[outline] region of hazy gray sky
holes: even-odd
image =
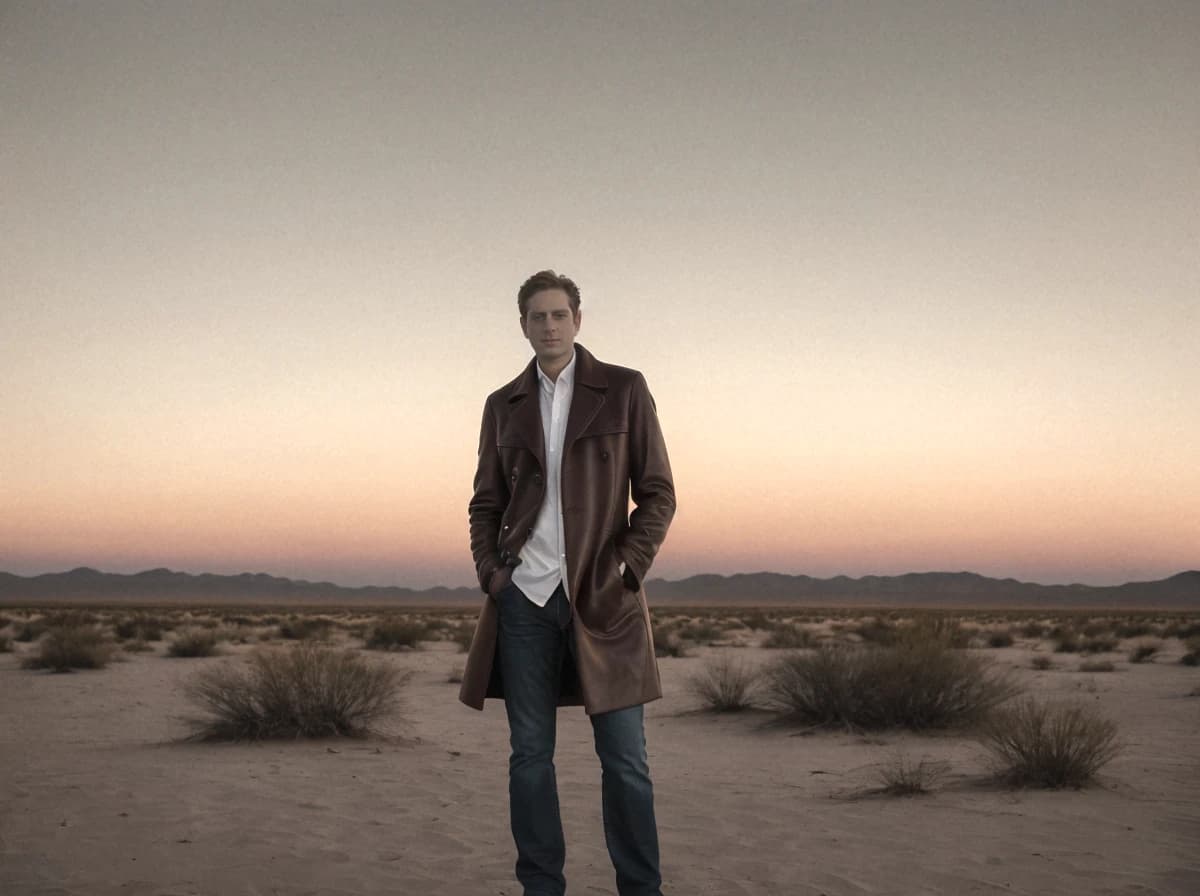
[[[260,571],[356,583],[471,583],[465,521],[482,399],[530,357],[516,322],[515,289],[533,271],[550,266],[574,276],[584,291],[582,342],[603,359],[643,369],[658,402],[679,485],[680,511],[654,572],[666,576],[765,569],[825,575],[963,569],[1040,581],[1112,582],[1157,577],[1200,565],[1200,365],[1200,3],[29,3],[0,1],[0,498],[0,569],[27,574],[86,564],[120,572],[164,565],[191,571]]]

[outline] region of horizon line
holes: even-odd
[[[858,576],[839,574],[823,577],[800,573],[782,573],[770,570],[760,570],[752,572],[721,573],[701,572],[673,579],[662,577],[647,579],[646,583],[657,581],[673,584],[701,577],[730,579],[741,576],[771,575],[792,578],[807,578],[819,581],[830,581],[836,579],[847,579],[854,581],[870,578],[897,578],[910,575],[970,575],[999,582],[1011,581],[1021,585],[1033,585],[1041,587],[1113,588],[1164,581],[1189,573],[1200,574],[1200,569],[1183,569],[1156,579],[1138,580],[1109,585],[1090,585],[1079,582],[1044,583],[1018,579],[1012,576],[991,576],[965,569],[912,571],[889,574],[869,573]],[[359,585],[345,585],[326,579],[314,580],[270,573],[246,571],[235,573],[190,572],[165,566],[151,567],[131,573],[107,572],[96,567],[81,565],[66,570],[35,573],[27,575],[0,570],[0,574],[25,579],[31,579],[51,575],[63,575],[84,571],[117,576],[137,576],[153,572],[164,572],[197,577],[205,575],[219,577],[263,576],[301,584],[326,585],[346,590],[375,589],[402,589],[416,592],[439,590],[478,590],[478,585],[449,585],[437,584],[422,588],[396,584],[388,585],[371,584]]]

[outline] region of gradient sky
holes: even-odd
[[[3,0],[0,24],[0,569],[25,575],[87,565],[121,573],[162,566],[193,572],[260,572],[353,584],[473,584],[466,518],[483,398],[529,360],[514,306],[517,286],[533,271],[552,266],[581,284],[584,314],[579,340],[602,359],[642,369],[656,398],[675,472],[680,509],[652,575],[765,570],[825,576],[964,569],[1033,581],[1103,584],[1163,577],[1200,563],[1200,3],[863,3],[56,3]]]

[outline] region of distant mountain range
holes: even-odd
[[[835,577],[826,579],[764,572],[729,576],[699,575],[676,581],[651,578],[646,587],[651,605],[769,605],[934,607],[1129,608],[1200,609],[1200,572],[1192,569],[1158,581],[1128,583],[1117,586],[1047,585],[992,578],[968,572],[926,572],[891,576]],[[477,605],[483,594],[477,589],[436,587],[422,590],[390,586],[348,587],[248,572],[238,575],[192,574],[157,568],[134,574],[114,574],[83,567],[66,572],[24,577],[0,571],[0,605],[53,602],[105,604],[252,604],[281,606],[392,605]]]

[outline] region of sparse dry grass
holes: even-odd
[[[69,621],[64,624],[50,625],[39,639],[35,652],[22,658],[21,667],[32,669],[49,669],[55,672],[64,672],[76,669],[103,669],[113,658],[117,649],[99,626],[93,623],[77,623]]]
[[[685,687],[688,692],[699,699],[704,711],[722,713],[742,711],[753,707],[761,670],[742,659],[727,652],[707,659],[701,669],[686,680]]]
[[[1144,663],[1152,660],[1154,656],[1160,652],[1162,643],[1146,641],[1135,645],[1131,650],[1128,656],[1128,661],[1133,664]]]
[[[766,699],[781,721],[820,726],[842,726],[853,729],[882,729],[899,727],[917,730],[970,724],[986,715],[991,709],[1021,690],[1007,671],[996,671],[986,659],[951,647],[953,634],[943,628],[911,628],[891,647],[847,646],[822,647],[807,654],[795,653],[782,658],[768,669],[764,689]]]
[[[789,623],[780,622],[771,627],[767,636],[762,642],[761,647],[771,649],[798,649],[812,647],[816,643],[811,629]]]
[[[217,655],[218,636],[216,631],[197,627],[190,627],[178,630],[167,647],[167,655],[171,657],[184,658],[206,657]]]
[[[1200,636],[1194,636],[1185,640],[1185,647],[1186,651],[1180,658],[1181,663],[1188,666],[1195,666],[1200,665]]]
[[[279,623],[278,628],[279,637],[286,640],[304,640],[327,641],[331,638],[334,625],[333,620],[320,616],[292,616]]]
[[[1015,642],[1014,635],[1007,629],[996,629],[985,632],[985,643],[990,648],[1000,648],[1012,646]]]
[[[725,630],[713,622],[706,619],[702,620],[685,624],[677,629],[678,638],[683,641],[687,641],[699,644],[707,644],[720,639]]]
[[[474,637],[476,625],[473,621],[459,622],[453,629],[449,630],[449,640],[455,643],[459,646],[460,652],[466,652],[469,650]]]
[[[201,670],[183,689],[188,699],[208,711],[206,716],[186,719],[193,730],[189,740],[250,740],[330,736],[364,736],[372,732],[372,724],[399,707],[399,690],[407,676],[385,662],[369,661],[355,651],[332,649],[309,641],[280,648],[256,648],[242,665],[227,663]]]
[[[135,614],[114,620],[113,625],[114,634],[120,640],[162,641],[163,637],[164,626],[158,618],[141,614]]]
[[[877,775],[881,785],[878,792],[893,796],[911,796],[925,794],[932,792],[936,784],[949,771],[949,763],[923,758],[914,762],[902,752],[898,752],[877,768]]]
[[[674,624],[667,622],[661,622],[656,619],[652,619],[652,635],[656,657],[682,657],[687,656],[688,652],[677,632]]]
[[[1053,788],[1079,787],[1092,780],[1096,772],[1118,753],[1117,727],[1114,722],[1100,715],[1091,705],[1082,703],[1042,703],[1029,697],[997,709],[984,721],[978,736],[980,742],[993,756],[998,776],[1011,785]]]
[[[43,618],[40,617],[23,621],[14,625],[14,629],[15,633],[13,637],[15,642],[29,643],[34,642],[46,632],[49,626]]]
[[[386,618],[377,622],[370,630],[370,634],[365,643],[366,649],[379,650],[391,650],[416,647],[429,636],[428,626],[422,621],[412,621],[405,618]]]

